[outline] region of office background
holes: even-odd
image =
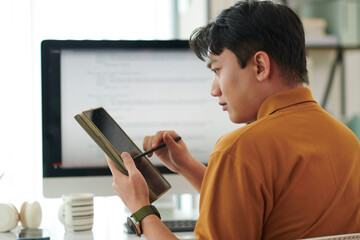
[[[217,15],[221,9],[228,7],[236,1],[230,0],[125,0],[2,0],[0,4],[0,21],[2,34],[0,40],[0,106],[1,110],[0,121],[1,138],[0,143],[0,175],[4,173],[0,181],[0,202],[13,202],[18,208],[25,200],[43,200],[42,193],[41,94],[40,55],[40,42],[44,39],[172,39],[176,38],[187,39],[193,29],[202,25]],[[360,50],[354,49],[344,51],[345,74],[346,78],[346,116],[341,113],[340,98],[340,71],[336,71],[334,77],[334,84],[330,92],[327,108],[329,112],[342,121],[346,122],[360,113]],[[337,53],[335,48],[316,48],[308,51],[308,58],[311,87],[316,100],[320,102],[325,92],[331,66]],[[302,4],[306,4],[307,0],[297,1],[293,0],[285,2],[295,9],[299,9]],[[353,24],[360,24],[354,18]],[[360,32],[359,25],[354,28]]]

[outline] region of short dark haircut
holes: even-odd
[[[220,55],[225,48],[233,52],[237,56],[240,67],[244,68],[253,55],[258,51],[265,51],[275,61],[279,68],[282,76],[289,85],[300,83],[304,83],[309,84],[308,75],[306,64],[305,42],[303,26],[301,21],[294,11],[287,6],[273,3],[269,1],[263,1],[259,2],[250,0],[245,2],[241,1],[229,8],[222,11],[215,21],[211,22],[205,26],[197,29],[190,36],[190,45],[192,50],[201,60],[205,60],[210,54]]]

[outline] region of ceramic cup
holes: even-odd
[[[90,193],[73,193],[69,194],[62,195],[63,202],[59,209],[58,213],[58,217],[60,221],[64,226],[67,231],[82,231],[91,230],[93,225],[94,211],[94,206],[93,202],[94,198],[94,194]]]

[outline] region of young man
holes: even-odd
[[[215,74],[211,89],[211,95],[218,98],[222,109],[228,112],[230,120],[235,123],[250,123],[245,126],[223,136],[216,145],[210,158],[207,168],[191,156],[183,141],[176,142],[171,139],[178,135],[172,131],[162,131],[153,136],[145,137],[143,146],[146,151],[164,142],[168,147],[156,152],[157,156],[172,170],[182,175],[200,191],[200,215],[195,230],[196,236],[200,239],[297,239],[329,235],[360,232],[360,145],[358,139],[349,129],[325,112],[314,100],[309,89],[302,85],[308,84],[303,27],[300,20],[292,10],[284,6],[265,1],[261,2],[248,1],[238,3],[222,12],[215,21],[195,31],[190,40],[191,47],[198,57],[207,61],[208,66]],[[130,176],[123,175],[108,161],[114,177],[113,188],[133,214],[150,203],[144,179],[136,168],[129,154],[123,152],[122,156]],[[171,239],[175,238],[155,214],[150,214],[140,221],[143,234],[149,239]]]

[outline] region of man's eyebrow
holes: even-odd
[[[208,59],[207,62],[207,66],[210,70],[211,69],[212,64],[217,61],[214,59]]]

